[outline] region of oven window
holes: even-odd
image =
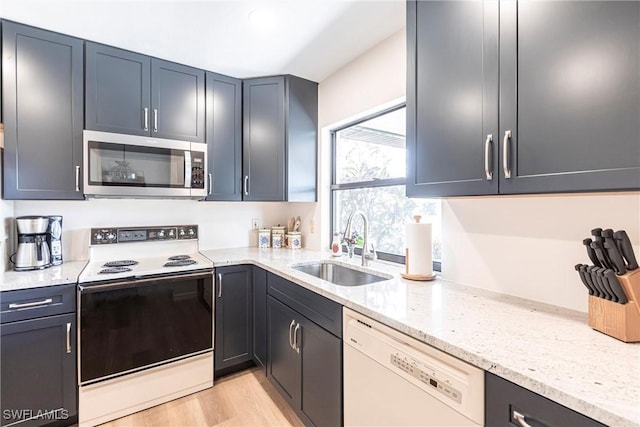
[[[113,186],[155,187],[170,188],[185,188],[185,164],[184,151],[179,150],[90,141],[88,145],[89,151],[89,181],[90,185]]]
[[[89,287],[80,292],[80,360],[81,383],[89,382],[203,351],[212,349],[212,274],[204,274],[197,277],[159,279],[139,285],[127,285],[113,288],[93,289]]]

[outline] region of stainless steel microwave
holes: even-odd
[[[165,197],[172,198],[179,197],[202,198],[206,196],[207,157],[206,144],[201,143],[85,130],[83,134],[84,180],[85,195],[89,197]]]

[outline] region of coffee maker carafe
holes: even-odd
[[[14,270],[19,271],[34,270],[48,268],[51,264],[51,254],[47,240],[48,239],[49,217],[45,216],[24,216],[16,218],[18,234],[18,244],[14,262]]]

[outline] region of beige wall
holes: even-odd
[[[627,229],[639,256],[640,252],[640,193],[533,196],[509,197],[505,196],[446,199],[442,200],[443,277],[456,282],[583,311],[587,311],[587,293],[573,268],[575,264],[589,262],[581,242],[594,227]],[[311,245],[326,249],[329,244],[330,129],[403,98],[405,94],[405,41],[403,32],[399,32],[372,49],[319,84],[319,117],[322,134],[320,146],[320,202],[312,212],[314,221],[321,226],[317,233],[311,236]]]

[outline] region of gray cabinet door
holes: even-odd
[[[640,189],[640,2],[583,1],[525,2],[504,1],[500,5],[500,140],[510,130],[511,138],[507,142],[506,162],[512,176],[506,179],[501,158],[500,173],[500,193],[528,193]]]
[[[408,1],[407,6],[407,159],[407,176],[406,189],[408,197],[446,196],[498,193],[498,177],[495,171],[498,155],[497,137],[498,123],[498,1],[490,0],[485,2],[471,1]]]
[[[227,372],[231,368],[252,360],[252,270],[251,266],[218,267],[215,271],[216,284],[215,291],[215,369],[216,375]]]
[[[303,317],[301,321],[301,327],[298,333],[298,342],[301,349],[302,367],[301,403],[300,412],[315,426],[323,426],[330,427],[342,425],[343,420],[342,401],[342,344],[341,340],[309,320]]]
[[[247,80],[243,81],[243,158],[244,190],[243,199],[251,201],[285,201],[285,82],[284,77],[271,77]]]
[[[268,295],[267,309],[268,317],[268,377],[271,382],[294,410],[299,411],[301,398],[301,359],[292,346],[293,327],[300,321],[301,317],[297,312]]]
[[[3,196],[7,199],[83,199],[81,176],[82,172],[83,88],[83,40],[4,21],[2,44],[2,93],[5,147],[3,171]]]
[[[72,424],[77,416],[76,345],[76,314],[66,314],[3,324],[2,328],[1,365],[0,363],[1,378],[0,397],[2,404],[3,415],[0,419],[0,425],[35,426],[43,425],[43,419],[34,419],[12,424],[26,417],[29,410],[35,416],[38,412],[47,411],[49,419]]]
[[[267,271],[254,265],[253,270],[253,354],[253,359],[256,364],[263,372],[266,376],[267,356]]]
[[[143,55],[87,41],[85,48],[85,129],[137,135],[150,135],[150,88],[151,82],[150,57]]]
[[[152,58],[151,63],[151,135],[156,137],[183,140],[194,142],[205,142],[205,71],[158,59]]]
[[[222,200],[227,201],[242,200],[242,80],[208,72],[206,76],[206,139],[208,154],[208,194],[205,200]]]

